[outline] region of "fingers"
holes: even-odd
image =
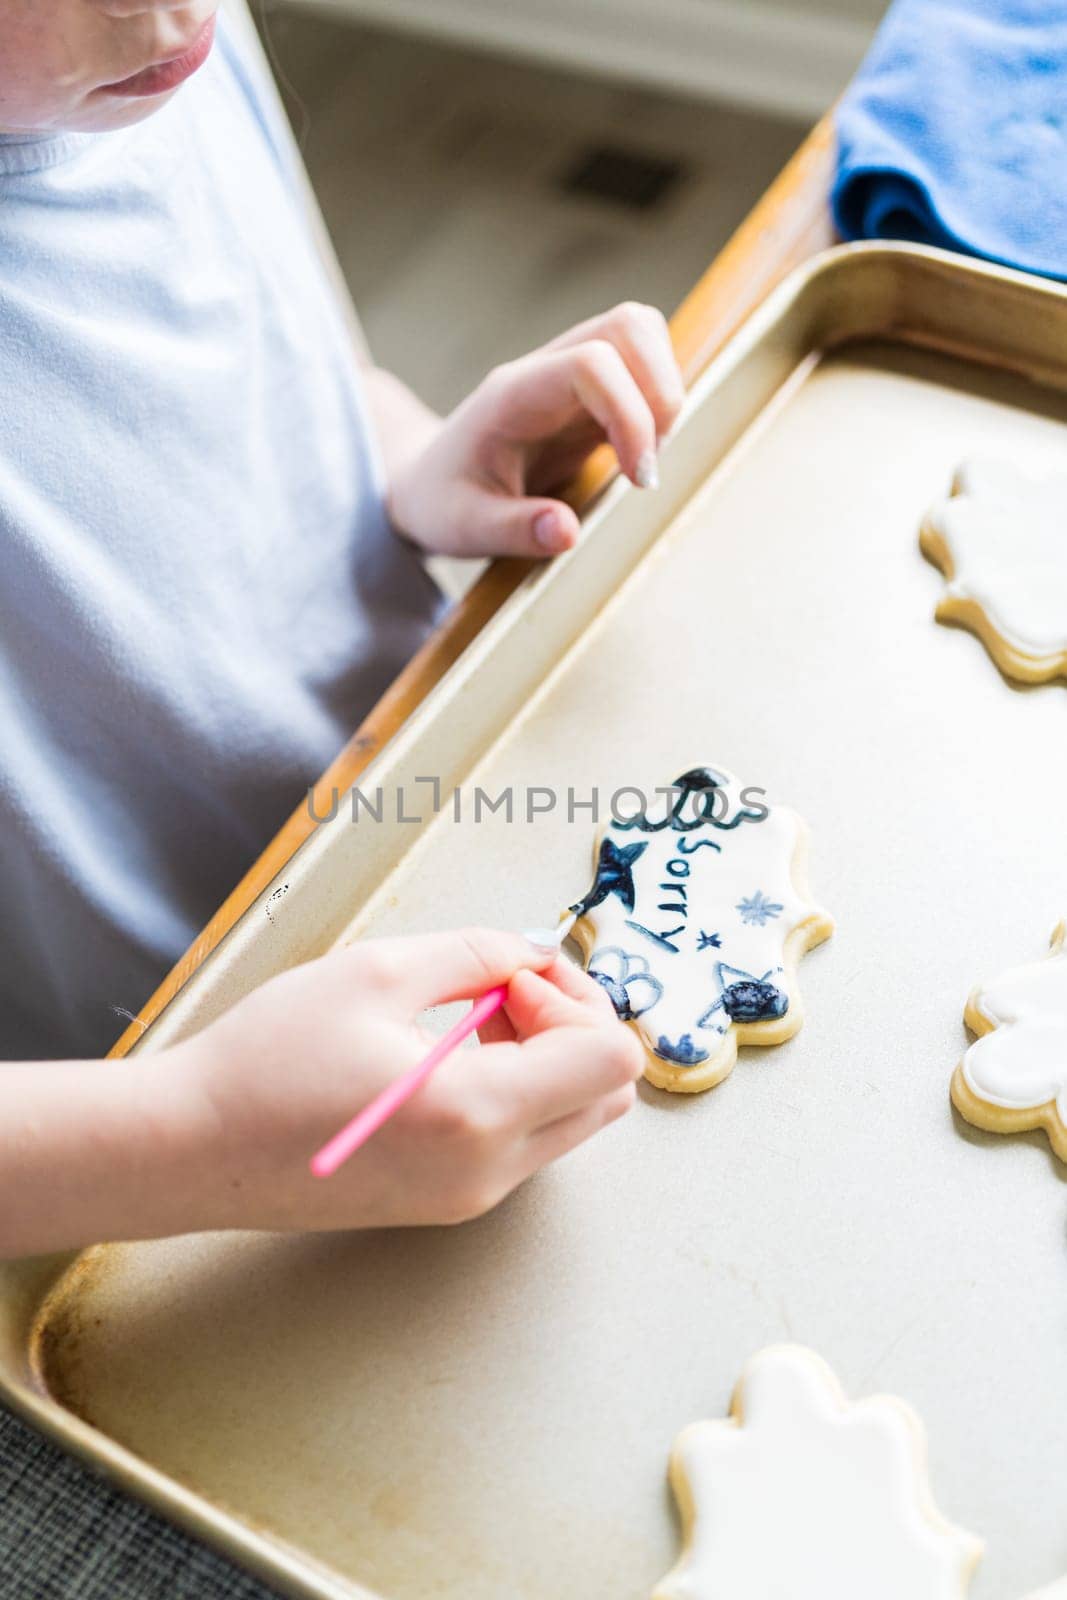
[[[569,1023],[555,1026],[513,1045],[488,1046],[477,1053],[470,1070],[477,1071],[480,1091],[502,1108],[513,1125],[530,1133],[584,1108],[636,1081],[644,1068],[644,1052],[633,1030],[611,1018],[596,1026]]]
[[[638,487],[654,487],[658,479],[656,464],[658,433],[654,415],[647,400],[619,352],[611,343],[603,340],[591,340],[547,358],[548,362],[559,361],[568,377],[574,396],[601,428],[615,451],[622,469]]]
[[[487,555],[546,556],[562,553],[577,541],[580,526],[578,516],[572,508],[560,501],[542,496],[521,497],[481,482],[467,480],[440,510],[441,526],[448,533],[447,548],[460,549],[468,556]]]
[[[482,928],[465,929],[410,937],[362,941],[349,947],[339,955],[350,964],[354,982],[364,983],[382,1001],[408,1016],[429,1006],[478,997],[487,990],[507,983],[523,968],[539,970],[550,966],[558,957],[555,951],[534,946],[520,933]]]
[[[511,982],[506,1009],[518,1039],[528,1039],[551,1028],[565,1026],[601,1026],[614,1020],[613,1008],[602,986],[568,961],[559,960],[544,973],[519,972]]]
[[[495,554],[541,557],[556,555],[574,546],[580,524],[574,510],[551,493],[568,482],[596,444],[607,439],[626,475],[640,488],[658,484],[657,449],[684,401],[684,388],[665,320],[656,309],[630,301],[563,334],[544,348],[496,368],[454,415],[446,427],[476,441],[478,470],[464,472],[434,504],[434,550],[468,555]]]
[[[589,444],[593,444],[598,433],[610,441],[626,474],[645,487],[654,481],[657,429],[652,410],[618,350],[606,340],[590,340],[572,347],[541,350],[496,369],[478,393],[478,428],[529,448],[538,442],[556,438],[587,417],[595,425]]]
[[[541,971],[542,978],[556,985],[565,993],[591,1007],[603,1017],[614,1017],[614,1009],[603,986],[589,975],[583,968],[560,953],[553,965]]]
[[[512,979],[505,1008],[495,1014],[479,1031],[481,1042],[488,1043],[529,1038],[554,1026],[603,1024],[614,1017],[613,1008],[602,986],[561,955],[543,972],[521,971]]]
[[[529,1140],[528,1153],[531,1172],[561,1157],[626,1114],[632,1107],[636,1098],[636,1086],[631,1083],[605,1097],[596,1103],[561,1119],[537,1131]]]
[[[551,342],[548,348],[569,348],[594,340],[605,340],[617,349],[639,387],[652,413],[660,439],[670,429],[686,397],[684,384],[671,341],[669,327],[661,312],[653,306],[629,301],[578,325]]]

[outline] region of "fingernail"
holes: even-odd
[[[633,480],[637,487],[644,489],[656,489],[659,485],[658,461],[655,450],[649,449],[642,453],[638,461]]]
[[[556,552],[560,547],[560,532],[558,520],[554,511],[544,510],[537,515],[533,524],[534,541],[539,547],[548,552]]]
[[[557,952],[560,947],[560,939],[557,931],[544,928],[524,930],[523,936],[533,945],[540,950]]]

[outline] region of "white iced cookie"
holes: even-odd
[[[1034,684],[1067,675],[1067,477],[1036,481],[1005,464],[974,460],[959,467],[950,497],[932,508],[922,526],[920,540],[924,554],[941,569],[948,584],[936,611],[937,619],[962,623],[977,634],[1002,672],[1015,679]]]
[[[1045,1587],[1026,1596],[1024,1600],[1067,1600],[1067,1577],[1060,1579]]]
[[[572,909],[579,919],[574,931],[589,972],[605,987],[619,1016],[635,1025],[646,1049],[648,1079],[661,1088],[686,1092],[709,1089],[731,1072],[739,1044],[775,1045],[794,1035],[803,1020],[795,972],[801,953],[831,935],[833,921],[810,902],[805,882],[806,828],[793,812],[763,803],[763,790],[739,787],[736,779],[721,770],[697,767],[657,792],[658,800],[624,822],[613,821],[598,835],[595,883]]]
[[[950,1090],[957,1109],[971,1124],[998,1133],[1011,1133],[1044,1127],[1057,1155],[1067,1162],[1067,923],[1060,923],[1053,932],[1050,957],[1035,963],[1010,969],[990,984],[975,989],[967,1004],[964,1020],[977,1037],[955,1072]]]
[[[948,1523],[935,1508],[927,1478],[923,1426],[901,1400],[881,1395],[850,1403],[827,1365],[812,1352],[794,1345],[768,1348],[748,1362],[734,1393],[729,1419],[696,1423],[680,1433],[671,1456],[670,1479],[683,1521],[684,1551],[678,1563],[656,1589],[652,1600],[780,1600],[961,1600],[982,1552],[982,1542]]]

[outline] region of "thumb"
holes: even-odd
[[[544,558],[570,549],[577,541],[580,521],[573,509],[561,501],[547,497],[515,496],[486,487],[472,485],[462,507],[465,537],[471,547],[470,553]]]
[[[576,544],[579,532],[579,520],[573,509],[564,503],[556,500],[528,498],[518,503],[517,512],[522,514],[527,524],[532,542],[531,555],[546,556],[561,553]]]
[[[598,1000],[590,1005],[588,999],[580,999],[550,980],[547,975],[527,970],[516,973],[509,988],[507,1004],[507,1018],[514,1037],[521,1041],[556,1027],[603,1026],[607,1017]],[[614,1013],[609,1009],[608,1014],[614,1022]]]

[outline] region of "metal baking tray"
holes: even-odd
[[[1062,684],[1024,692],[1002,679],[976,638],[932,620],[943,579],[919,555],[918,525],[964,455],[989,452],[1042,472],[1067,451],[1067,296],[1060,288],[918,248],[853,246],[828,253],[783,284],[704,375],[667,450],[658,493],[609,488],[573,553],[532,573],[360,781],[383,821],[341,803],[138,1044],[147,1052],[189,1033],[269,975],[351,936],[474,922],[541,924],[588,884],[594,828],[587,810],[568,820],[565,795],[660,785],[696,763],[722,764],[797,809],[812,828],[812,890],[837,921],[836,937],[801,963],[806,1027],[780,1050],[744,1052],[731,1078],[705,1096],[671,1097],[646,1089],[632,1115],[471,1226],[366,1236],[191,1236],[9,1266],[0,1274],[0,1392],[26,1417],[118,1481],[296,1596],[492,1600],[642,1600],[676,1556],[678,1533],[664,1478],[672,1437],[694,1418],[721,1415],[745,1358],[771,1341],[801,1340],[825,1356],[853,1396],[883,1388],[911,1400],[927,1424],[934,1491],[944,1513],[988,1540],[972,1600],[1010,1600],[1067,1570],[1067,1254],[1063,1174],[1039,1135],[998,1140],[953,1117],[947,1085],[965,1042],[962,1003],[975,980],[1039,955],[1067,903],[1067,702]],[[495,797],[510,785],[516,811],[470,817],[475,787]],[[554,810],[522,820],[531,787],[561,796]],[[433,816],[431,776],[464,798]]]

